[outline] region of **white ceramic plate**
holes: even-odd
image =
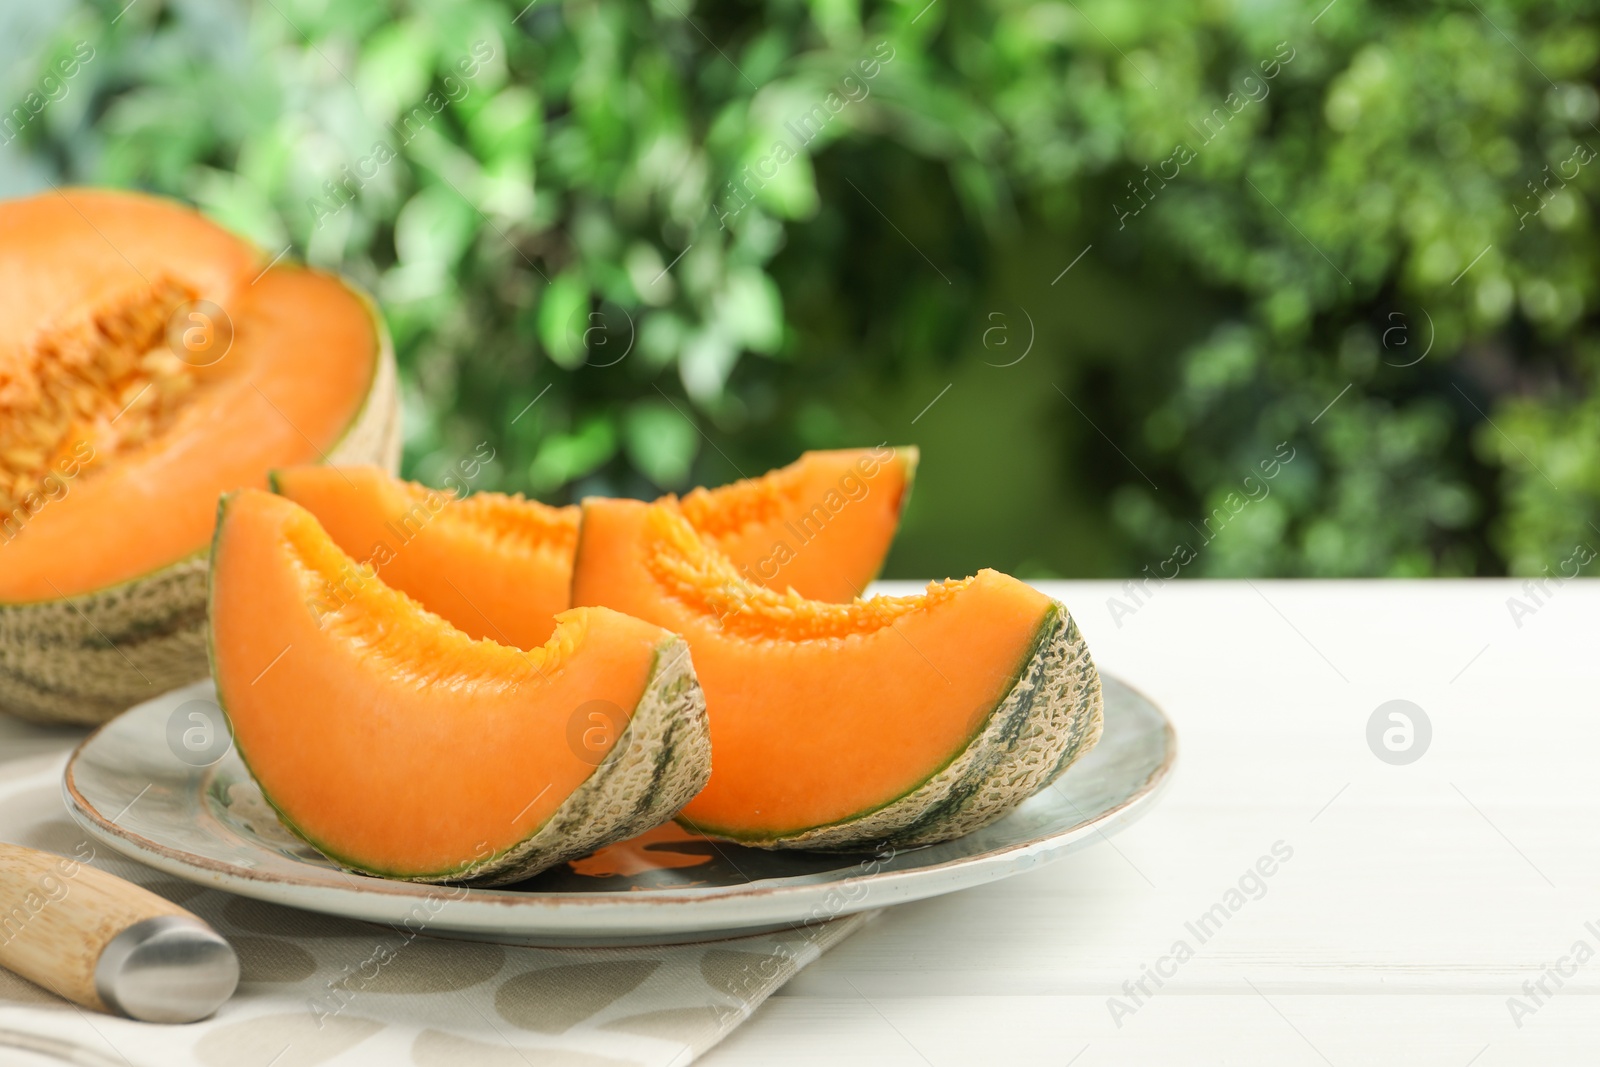
[[[438,936],[534,945],[658,944],[706,940],[765,931],[952,892],[1029,870],[1125,826],[1147,809],[1172,770],[1177,747],[1170,723],[1152,702],[1122,682],[1104,678],[1105,728],[1100,743],[1054,784],[994,824],[949,843],[881,856],[774,852],[715,843],[669,826],[512,886],[487,889],[423,885],[350,874],[332,865],[280,825],[234,751],[207,766],[194,766],[177,755],[190,712],[216,697],[210,682],[199,683],[137,706],[85,739],[66,766],[63,785],[69,811],[86,832],[128,856],[190,881],[273,903],[413,929]]]

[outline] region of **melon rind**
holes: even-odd
[[[838,822],[789,833],[757,837],[722,834],[713,827],[683,822],[696,833],[753,847],[841,852],[917,847],[947,841],[992,823],[1050,784],[1099,740],[1103,726],[1102,683],[1080,631],[1064,606],[1054,601],[1041,625],[1031,651],[1011,687],[966,746],[918,787],[885,805]]]
[[[687,643],[675,635],[658,646],[650,678],[625,731],[606,758],[535,834],[486,863],[476,864],[467,884],[486,886],[512,884],[570,859],[579,858],[606,845],[631,838],[670,821],[706,784],[711,774],[711,744],[705,698],[693,671]],[[411,879],[421,881],[458,880],[459,874],[449,879]]]
[[[206,549],[152,572],[104,589],[66,599],[0,605],[0,711],[40,723],[100,724],[138,703],[208,675],[206,616],[208,553]],[[392,473],[398,472],[401,442],[398,376],[390,336],[374,303],[363,291],[345,282],[368,310],[376,327],[378,354],[372,383],[355,418],[325,459],[334,464],[376,463]],[[107,516],[108,538],[115,537],[116,516]]]
[[[693,671],[687,644],[675,634],[659,644],[645,688],[625,730],[606,757],[533,834],[500,853],[441,872],[421,874],[390,871],[363,866],[326,848],[287,818],[264,788],[262,794],[288,829],[332,861],[352,872],[420,883],[495,886],[521,881],[560,863],[586,855],[603,846],[635,836],[670,821],[708,782],[711,768],[709,723],[703,693]],[[238,752],[248,767],[248,755],[241,746]]]

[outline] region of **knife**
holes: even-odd
[[[239,963],[232,946],[211,927],[181,907],[141,887],[73,858],[0,842],[0,965],[54,993],[87,1008],[149,1022],[184,1023],[206,1018],[232,995],[239,978]]]

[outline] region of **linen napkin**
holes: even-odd
[[[0,1063],[8,1063],[7,1048],[27,1050],[75,1063],[124,1067],[355,1067],[361,1065],[447,1067],[682,1067],[716,1044],[789,978],[869,920],[869,912],[787,932],[684,946],[588,949],[521,948],[412,935],[402,930],[286,908],[187,883],[120,856],[83,833],[66,813],[60,782],[67,755],[82,735],[0,721],[0,840],[82,857],[93,848],[91,863],[180,904],[213,925],[234,945],[241,963],[241,981],[235,996],[207,1021],[178,1026],[136,1022],[81,1009],[0,968]]]

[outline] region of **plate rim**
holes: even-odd
[[[769,905],[831,893],[843,896],[846,902],[821,919],[937,895],[939,890],[925,885],[959,868],[975,876],[963,888],[994,881],[1015,870],[1015,861],[1028,857],[1050,861],[1090,833],[1120,830],[1151,804],[1171,780],[1179,752],[1176,730],[1164,707],[1122,677],[1101,672],[1151,707],[1160,718],[1164,757],[1125,798],[1092,818],[1053,834],[909,870],[856,873],[828,881],[767,885],[780,879],[756,879],[735,885],[638,889],[626,893],[528,892],[411,882],[367,876],[360,882],[340,867],[348,886],[325,885],[277,873],[263,873],[164,844],[128,829],[103,815],[80,790],[74,776],[80,760],[99,735],[121,719],[122,715],[99,726],[75,746],[62,771],[61,784],[69,814],[87,831],[120,853],[181,878],[282,905],[383,922],[336,906],[340,901],[383,900],[413,904],[449,896],[455,921],[446,921],[443,909],[429,920],[431,926],[462,931],[495,929],[480,916],[489,908],[549,919],[561,914],[608,912],[617,931],[632,929],[649,917],[686,914],[685,909],[714,912],[759,902]],[[168,698],[171,693],[214,683],[209,677],[137,705]],[[869,901],[871,890],[894,895],[892,900]],[[719,929],[712,914],[703,930]],[[285,891],[296,894],[296,900],[285,899]]]

